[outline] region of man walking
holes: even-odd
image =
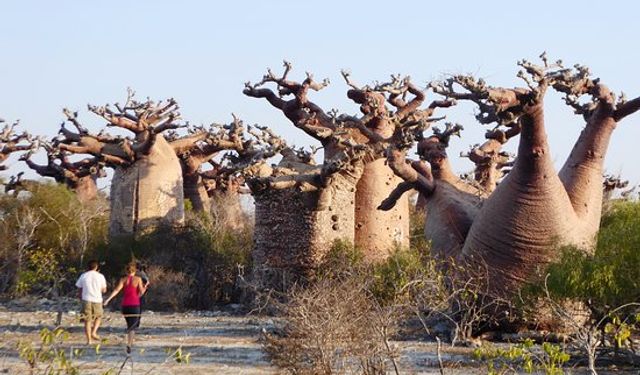
[[[88,270],[81,275],[76,283],[76,287],[78,287],[82,302],[82,308],[81,313],[84,319],[85,332],[88,346],[92,344],[94,340],[99,340],[100,338],[97,333],[103,313],[102,301],[103,302],[102,294],[106,292],[107,287],[105,278],[98,270],[98,262],[92,259],[88,264]]]

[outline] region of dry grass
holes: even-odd
[[[397,313],[391,308],[382,308],[372,297],[364,280],[355,277],[341,280],[333,279],[323,279],[307,289],[299,289],[292,291],[289,303],[284,307],[283,316],[284,325],[278,334],[265,334],[264,347],[273,363],[292,374],[332,374],[339,373],[386,374],[388,370],[397,369],[396,357],[397,353],[389,342],[389,337],[395,332]]]

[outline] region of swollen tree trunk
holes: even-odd
[[[184,198],[190,201],[194,211],[201,212],[210,213],[211,209],[211,201],[199,173],[186,173],[183,167]]]
[[[471,188],[463,187],[456,183],[445,180],[436,180],[433,194],[426,200],[425,211],[426,215],[425,224],[425,235],[431,242],[431,252],[437,259],[446,260],[456,259],[460,254],[471,226],[480,209],[484,198],[480,195],[473,192]]]
[[[302,277],[311,276],[333,244],[337,240],[344,240],[354,243],[355,178],[337,173],[332,179],[331,184],[322,190],[304,191],[296,189],[268,189],[258,194],[254,194],[255,204],[255,221],[253,258],[255,279],[260,281],[263,286],[280,288],[290,286],[289,282],[298,280]],[[327,193],[330,198],[325,207],[318,207],[322,200],[319,195]]]
[[[183,187],[181,166],[172,148],[159,133],[155,142],[148,155],[141,157],[129,166],[116,168],[111,187],[111,213],[109,231],[111,236],[126,234],[138,234],[162,225],[175,225],[184,223]]]
[[[74,182],[75,187],[74,185],[73,189],[77,196],[79,201],[83,203],[88,202],[93,200],[97,197],[98,191],[96,180],[97,176],[93,175],[79,177],[78,180]]]
[[[568,196],[560,179],[554,169],[545,133],[542,104],[541,102],[526,112],[521,120],[522,130],[517,158],[513,169],[484,203],[471,227],[462,252],[462,258],[488,270],[490,289],[499,293],[509,293],[514,291],[538,272],[553,259],[553,249],[560,245],[584,245],[584,236],[576,225],[578,221]]]
[[[427,200],[427,218],[426,233],[438,255],[454,258],[470,271],[487,275],[490,292],[510,298],[527,282],[541,276],[550,262],[556,259],[559,247],[569,245],[589,252],[593,251],[602,211],[602,184],[603,164],[611,135],[618,121],[640,109],[640,97],[629,101],[612,95],[606,86],[589,77],[588,68],[578,65],[573,69],[565,69],[558,63],[550,65],[543,53],[544,66],[537,66],[525,60],[518,63],[524,69],[518,74],[526,81],[528,88],[496,88],[472,77],[460,75],[429,85],[438,93],[452,99],[473,101],[480,107],[476,119],[483,124],[498,124],[486,136],[488,140],[481,146],[475,146],[467,155],[476,165],[476,172],[489,167],[489,179],[478,178],[490,195],[476,209],[463,210],[461,188],[454,183],[448,188],[434,171],[434,187],[421,192]],[[543,112],[543,97],[548,86],[565,93],[564,101],[588,121],[569,157],[559,173],[554,169],[546,137]],[[501,145],[519,133],[520,137],[517,157],[510,172],[498,183],[503,168],[511,166],[506,153],[501,152]],[[431,140],[443,133],[434,129],[434,136],[427,139],[424,158],[433,165],[444,157]],[[417,179],[395,167],[395,173],[411,184]],[[443,234],[455,229],[460,230],[449,239]],[[584,103],[583,95],[591,96],[592,101]],[[459,254],[455,247],[456,242],[463,245]],[[405,187],[398,186],[396,192],[404,191]],[[476,177],[487,176],[481,172]]]
[[[570,197],[575,212],[582,220],[582,226],[589,241],[584,248],[587,252],[595,248],[596,235],[599,229],[602,212],[603,191],[602,186],[602,177],[604,173],[604,161],[611,136],[616,126],[616,122],[612,115],[611,106],[605,103],[600,103],[598,108],[587,122],[586,126],[582,131],[569,156],[559,173],[559,177]]]
[[[409,247],[409,201],[406,195],[399,199],[394,207],[387,211],[381,211],[377,209],[381,201],[385,199],[398,184],[402,182],[385,163],[385,159],[378,159],[365,165],[361,176],[356,186],[355,203],[355,245],[364,251],[365,259],[372,262],[383,261],[395,247],[400,246],[405,248]]]
[[[425,235],[430,241],[430,249],[435,258],[448,261],[454,259],[459,256],[469,230],[487,195],[486,191],[462,180],[452,172],[446,150],[451,136],[459,132],[462,128],[451,124],[443,131],[437,130],[434,135],[425,139],[418,144],[418,152],[423,160],[429,162],[428,166],[422,162],[407,163],[404,151],[390,149],[387,151],[388,163],[395,174],[405,180],[404,184],[399,185],[379,207],[383,210],[389,209],[395,202],[394,198],[411,188],[416,189],[419,193],[418,201],[422,204],[421,209],[426,216],[425,221]]]

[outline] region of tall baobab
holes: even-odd
[[[342,239],[354,242],[355,187],[362,169],[355,161],[360,155],[359,150],[351,146],[353,141],[349,133],[354,133],[364,144],[365,137],[349,129],[341,129],[332,116],[326,113],[308,98],[308,92],[321,90],[328,84],[327,80],[316,82],[310,73],[301,83],[287,79],[292,66],[286,62],[282,77],[277,77],[270,70],[258,84],[245,83],[244,95],[256,98],[264,98],[273,106],[277,108],[298,128],[321,143],[324,153],[324,162],[320,165],[289,148],[283,150],[283,157],[277,167],[254,175],[248,182],[256,203],[255,215],[254,256],[266,271],[279,270],[302,274],[307,274],[313,271],[335,240]],[[272,83],[276,85],[276,92],[262,86]],[[340,130],[347,135],[339,135]]]
[[[422,128],[429,125],[429,119],[435,108],[453,104],[446,101],[433,102],[428,108],[420,109],[425,99],[425,93],[411,82],[409,77],[392,76],[392,81],[369,86],[358,86],[352,80],[348,72],[343,71],[342,75],[350,88],[347,92],[347,97],[359,105],[362,117],[342,116],[343,120],[348,121],[350,126],[357,128],[367,136],[366,143],[373,152],[369,152],[363,160],[362,172],[356,187],[355,219],[356,223],[355,244],[363,249],[375,260],[383,260],[395,245],[409,247],[409,203],[406,197],[400,198],[392,208],[386,211],[377,211],[378,205],[401,181],[386,164],[382,151],[391,139],[409,128]]]
[[[483,262],[490,271],[489,284],[496,293],[511,294],[555,258],[554,250],[560,245],[571,245],[591,251],[595,241],[601,215],[603,162],[610,136],[618,121],[640,108],[640,98],[629,101],[616,97],[598,80],[590,78],[587,68],[579,66],[573,69],[565,69],[560,62],[550,65],[543,54],[544,66],[538,66],[527,61],[518,62],[523,69],[518,75],[528,84],[526,88],[503,88],[489,86],[482,80],[460,75],[432,85],[435,91],[452,99],[473,101],[479,108],[478,121],[484,124],[494,123],[505,134],[500,139],[510,139],[510,132],[520,133],[517,156],[510,171],[492,192],[493,182],[476,193],[470,193],[434,173],[438,168],[438,162],[446,159],[443,147],[433,147],[434,142],[423,145],[422,155],[431,165],[431,171],[427,168],[413,168],[398,157],[402,150],[390,149],[390,161],[401,171],[410,171],[405,179],[426,194],[428,201],[439,199],[448,210],[440,212],[427,211],[427,220],[435,214],[444,226],[440,229],[455,228],[460,233],[448,242],[444,239],[433,242],[435,254],[445,254],[461,262],[472,264]],[[565,164],[559,172],[555,171],[546,137],[543,98],[549,86],[564,93],[566,102],[586,118],[587,123]],[[424,231],[428,238],[439,238],[428,224]],[[589,95],[592,100],[584,105],[577,101],[584,95]],[[499,169],[501,163],[495,163],[493,168]]]
[[[298,128],[319,141],[324,151],[324,160],[321,166],[314,166],[316,173],[313,178],[321,181],[321,192],[317,198],[315,232],[330,240],[340,238],[352,241],[365,250],[365,256],[370,260],[384,259],[396,240],[402,244],[408,237],[408,210],[395,212],[383,220],[376,219],[376,208],[380,191],[385,192],[393,179],[392,172],[384,165],[383,152],[391,138],[398,137],[412,129],[428,126],[429,116],[438,105],[422,110],[418,109],[424,100],[423,94],[407,79],[394,78],[392,82],[371,87],[359,87],[352,82],[347,73],[342,73],[350,88],[346,95],[360,105],[362,116],[340,115],[334,112],[325,112],[307,97],[310,90],[318,91],[328,84],[327,79],[321,83],[314,81],[312,75],[307,72],[307,78],[301,82],[292,81],[287,78],[292,66],[286,62],[283,77],[277,77],[270,70],[257,85],[246,84],[244,92],[248,96],[265,99],[273,106],[279,109]],[[308,180],[310,175],[301,171],[297,180]],[[277,91],[262,87],[268,83],[276,83]],[[395,113],[386,107],[387,102],[396,108]],[[413,95],[412,99],[405,101],[407,94]],[[307,164],[304,170],[311,170],[312,165]],[[321,244],[326,248],[328,243],[325,239]],[[298,214],[303,211],[296,209],[292,214]],[[332,227],[334,232],[323,233]],[[299,160],[296,165],[304,165]],[[293,160],[295,155],[288,155]]]
[[[142,102],[135,100],[131,89],[124,105],[87,106],[89,110],[107,121],[107,127],[116,127],[133,132],[133,137],[112,136],[103,132],[92,134],[77,120],[77,114],[68,110],[64,111],[68,121],[76,128],[77,133],[67,129],[64,122],[60,130],[61,138],[58,146],[62,152],[92,155],[107,166],[115,168],[115,172],[111,186],[111,206],[110,235],[139,233],[147,228],[152,228],[162,224],[173,225],[183,223],[184,215],[182,173],[179,161],[173,149],[161,134],[165,130],[174,129],[180,126],[176,122],[179,118],[178,105],[174,99],[157,102],[149,100]]]

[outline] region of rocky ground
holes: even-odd
[[[45,327],[53,328],[61,310],[62,325],[71,335],[61,346],[69,356],[78,348],[82,352],[73,362],[78,365],[81,374],[103,374],[111,369],[111,374],[277,374],[278,370],[270,365],[262,350],[259,342],[262,331],[272,329],[275,323],[272,317],[245,316],[234,313],[234,305],[226,311],[213,311],[178,313],[145,312],[133,352],[129,358],[125,353],[123,337],[124,321],[118,312],[107,311],[101,331],[102,341],[99,347],[84,345],[83,327],[77,315],[78,305],[74,300],[67,300],[60,304],[42,299],[33,301],[15,301],[0,306],[0,373],[18,374],[28,372],[28,365],[19,356],[17,348],[19,342],[32,342],[35,346],[40,344],[39,331]],[[401,350],[400,368],[402,373],[413,374],[439,374],[435,343],[414,340],[392,342]],[[470,348],[453,348],[443,346],[442,356],[447,367],[446,374],[486,374],[485,365],[473,361]],[[175,353],[180,348],[183,358],[189,354],[189,362],[179,361]]]

